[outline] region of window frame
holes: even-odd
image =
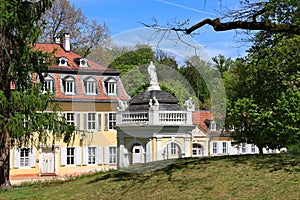
[[[92,77],[89,77],[83,80],[83,81],[85,93],[87,95],[97,95],[97,81],[96,79]]]
[[[193,143],[192,146],[192,156],[194,157],[198,157],[203,155],[202,145],[198,143]],[[197,145],[196,147],[194,146]]]
[[[66,165],[76,165],[76,159],[75,161],[76,157],[76,151],[75,147],[67,147],[66,150]]]
[[[20,168],[25,167],[30,167],[30,148],[21,148],[20,150],[19,161],[20,163],[19,164]]]
[[[217,142],[213,142],[212,145],[212,154],[218,154],[218,143]]]
[[[117,83],[118,81],[114,78],[110,78],[105,81],[104,82],[106,94],[109,96],[116,96],[118,95],[117,88]]]
[[[108,158],[109,156],[108,161],[108,163],[111,164],[116,164],[117,162],[117,147],[115,146],[109,146],[108,149]]]
[[[67,124],[74,125],[75,126],[76,125],[75,118],[75,113],[69,112],[64,113],[65,115],[65,117]],[[72,119],[69,118],[69,116],[72,116]]]
[[[226,142],[222,142],[222,153],[224,154],[228,154],[228,143]]]
[[[63,79],[64,83],[63,85],[64,89],[64,94],[68,95],[72,95],[76,94],[75,89],[76,85],[75,82],[75,78],[71,76],[69,76]]]
[[[88,155],[87,164],[90,165],[95,165],[96,163],[96,157],[97,153],[96,155],[97,148],[95,147],[88,147],[88,153],[87,157]],[[93,152],[91,151],[92,149],[93,151]]]
[[[94,113],[88,112],[86,116],[86,127],[88,131],[92,131],[96,130],[96,122],[97,120],[96,113]]]
[[[55,88],[54,87],[54,78],[52,76],[48,75],[45,77],[44,78],[43,89],[43,93],[46,93],[47,91],[54,92]]]

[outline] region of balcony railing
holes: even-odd
[[[130,125],[137,126],[142,124],[145,125],[192,125],[192,112],[182,111],[149,111],[145,112],[118,112],[117,115],[117,126],[126,126]]]

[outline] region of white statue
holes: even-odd
[[[153,110],[158,110],[159,108],[159,103],[157,99],[155,98],[157,97],[152,97],[154,98],[149,100],[150,109]],[[153,103],[154,100],[154,105]]]
[[[120,111],[124,111],[128,106],[126,102],[127,101],[123,101],[118,98],[117,101],[118,101],[118,105],[117,110]]]
[[[160,90],[160,89],[157,76],[156,69],[156,68],[152,61],[151,61],[149,66],[148,69],[148,77],[150,84],[150,88],[149,86],[148,91],[153,90]]]
[[[193,101],[192,102],[192,97],[190,97],[186,102],[185,100],[184,107],[186,111],[195,111],[195,107]]]

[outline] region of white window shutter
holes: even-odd
[[[14,150],[10,149],[10,157],[9,155],[10,163],[9,161],[10,165],[10,168],[12,168],[12,157],[13,159],[12,155],[13,151]]]
[[[103,147],[102,146],[98,146],[96,149],[96,164],[103,164]]]
[[[109,146],[105,146],[104,149],[104,164],[109,164]]]
[[[88,146],[84,146],[83,149],[83,165],[87,165],[88,163]]]
[[[80,113],[76,113],[76,125],[78,130],[80,130],[81,126],[80,125]]]
[[[109,117],[108,113],[105,113],[105,119],[103,120],[105,120],[104,124],[105,122],[104,126],[104,130],[108,130],[109,128]]]
[[[30,159],[29,157],[30,161],[30,165],[29,163],[30,167],[35,168],[36,166],[36,148],[32,148],[30,151]]]
[[[20,166],[20,149],[14,149],[14,168],[19,168]]]
[[[101,130],[102,129],[101,124],[101,119],[102,121],[101,116],[101,114],[98,114],[98,130]]]
[[[84,113],[83,116],[83,120],[84,118],[83,123],[83,130],[87,130],[87,113]]]
[[[61,165],[61,166],[65,166],[66,164],[67,158],[66,160],[67,156],[67,148],[65,147],[61,147],[60,153]]]
[[[81,147],[75,147],[75,164],[77,165],[81,165]]]

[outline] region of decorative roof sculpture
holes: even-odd
[[[156,69],[156,68],[152,61],[151,61],[149,66],[148,67],[148,78],[150,83],[150,87],[149,85],[148,91],[155,90],[160,90],[160,89],[157,76]]]

